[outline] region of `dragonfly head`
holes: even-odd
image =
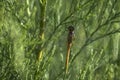
[[[68,29],[70,31],[74,31],[74,27],[73,26],[69,26]]]

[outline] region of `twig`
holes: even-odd
[[[120,28],[114,31],[112,31],[108,33],[98,37],[90,41],[89,42],[89,38],[86,43],[85,41],[85,43],[81,48],[75,55],[72,59],[71,62],[72,63],[80,53],[85,47],[94,42],[98,40],[108,36],[116,33],[120,33]]]
[[[91,43],[98,40],[108,36],[116,33],[120,33],[120,29],[117,30],[113,31],[112,31],[108,33],[98,37],[92,40],[91,40],[90,44]]]

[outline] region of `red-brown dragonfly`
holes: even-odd
[[[65,67],[66,69],[66,75],[68,72],[69,60],[70,52],[72,44],[72,42],[75,36],[73,35],[75,35],[74,32],[74,27],[73,26],[69,26],[68,28],[69,34],[68,32],[67,44],[67,48],[66,61]]]

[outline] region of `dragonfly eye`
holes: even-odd
[[[70,31],[74,31],[74,27],[73,26],[69,26],[68,29]]]

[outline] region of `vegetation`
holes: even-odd
[[[0,0],[0,80],[120,80],[120,41],[120,0]],[[75,38],[71,50],[69,62],[68,74],[65,74],[65,64],[67,49],[67,34],[68,36],[67,26],[74,26]]]

